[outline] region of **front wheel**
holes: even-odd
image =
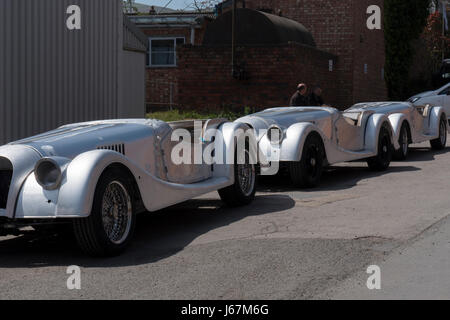
[[[92,256],[114,256],[122,253],[130,242],[134,232],[135,224],[135,214],[131,197],[132,185],[128,176],[118,169],[109,169],[103,173],[99,180],[94,196],[93,208],[89,217],[74,220],[73,226],[77,241],[81,249],[86,253]]]
[[[367,160],[368,165],[371,170],[376,171],[383,171],[388,169],[392,158],[392,145],[390,136],[389,132],[386,127],[383,126],[380,131],[378,142],[378,152],[376,156]]]
[[[447,137],[447,122],[445,118],[446,117],[441,117],[439,128],[439,138],[430,141],[430,142],[432,149],[437,150],[442,150],[446,147]]]
[[[318,186],[320,182],[323,171],[324,155],[325,153],[321,138],[317,134],[312,134],[306,139],[303,150],[301,160],[298,162],[293,162],[289,163],[289,170],[291,179],[294,185],[301,187],[307,187],[312,188]]]
[[[400,133],[399,142],[400,148],[394,152],[394,158],[397,160],[405,160],[407,157],[409,153],[409,134],[408,127],[405,122],[404,124],[403,122]]]
[[[256,191],[256,170],[255,165],[251,163],[251,159],[249,151],[245,149],[245,160],[243,164],[235,163],[234,168],[234,174],[235,180],[234,184],[230,186],[220,190],[218,192],[223,202],[225,202],[228,206],[233,207],[242,206],[250,204],[254,199]]]

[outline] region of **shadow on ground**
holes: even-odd
[[[84,267],[115,267],[153,263],[177,253],[190,244],[193,240],[210,231],[244,219],[250,216],[257,216],[290,209],[295,206],[295,201],[286,194],[258,196],[253,204],[247,207],[231,209],[223,207],[219,200],[197,199],[151,214],[139,215],[136,233],[132,246],[121,256],[107,259],[95,259],[87,257],[79,251],[75,241],[70,234],[54,234],[43,236],[34,233],[20,237],[0,241],[0,267],[13,268],[78,265]],[[371,172],[364,163],[354,163],[350,165],[334,166],[325,171],[320,188],[300,190],[293,187],[287,176],[261,177],[259,191],[272,192],[300,191],[304,192],[333,191],[351,188],[356,185],[360,180],[383,175],[387,175],[394,172],[417,171],[421,169],[409,164],[416,162],[433,161],[436,155],[446,153],[448,149],[439,152],[431,151],[427,148],[412,148],[411,153],[404,165],[396,163],[388,170],[384,172]]]
[[[252,205],[239,208],[225,208],[220,200],[196,199],[168,208],[152,214],[143,214],[138,216],[136,233],[131,247],[122,255],[118,257],[103,259],[96,259],[87,257],[79,250],[71,233],[41,235],[34,233],[11,239],[0,241],[0,268],[13,268],[78,265],[84,267],[114,267],[145,264],[155,262],[175,254],[183,249],[198,237],[210,231],[230,224],[250,216],[256,216],[289,209],[295,206],[295,201],[288,196],[282,195],[257,197]]]
[[[281,171],[277,176],[264,176],[260,177],[258,191],[263,192],[287,192],[300,191],[307,192],[330,191],[336,191],[351,188],[355,186],[362,180],[398,172],[411,172],[418,171],[421,169],[413,165],[416,162],[434,161],[436,155],[447,153],[450,148],[440,151],[434,151],[424,147],[412,147],[407,160],[403,162],[399,161],[393,161],[391,166],[388,170],[381,172],[374,172],[369,169],[365,162],[354,162],[350,164],[336,165],[327,168],[323,174],[321,184],[318,188],[308,189],[300,189],[292,185],[287,171]]]

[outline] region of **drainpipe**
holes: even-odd
[[[195,43],[195,27],[193,26],[191,26],[191,38],[190,42],[193,47]]]

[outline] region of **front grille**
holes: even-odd
[[[0,209],[6,209],[8,197],[9,190],[13,172],[11,171],[13,170],[0,170]]]

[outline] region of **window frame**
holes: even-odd
[[[177,67],[177,51],[176,49],[177,45],[177,41],[178,39],[182,39],[184,45],[186,42],[186,38],[183,36],[175,36],[171,37],[149,37],[149,47],[148,52],[147,67],[152,68],[170,68]],[[172,40],[174,43],[174,63],[172,64],[165,64],[161,65],[157,64],[152,64],[152,41],[154,41],[155,40]]]

